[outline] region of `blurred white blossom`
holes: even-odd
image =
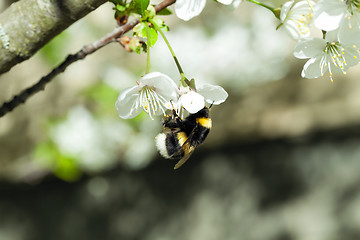
[[[225,85],[234,89],[241,90],[247,85],[257,84],[262,82],[280,79],[286,75],[289,68],[289,62],[284,60],[293,47],[291,39],[286,36],[284,32],[276,31],[273,16],[262,9],[255,8],[253,16],[250,20],[252,24],[248,26],[235,19],[232,19],[212,33],[211,35],[200,26],[180,26],[167,33],[167,37],[172,44],[175,52],[183,68],[187,75],[195,78],[197,84],[205,82],[207,83]],[[178,75],[177,70],[174,65],[173,60],[164,43],[160,41],[158,46],[154,48],[152,52],[153,66],[160,71],[165,71],[170,75]],[[226,18],[219,18],[218,22],[225,22]],[[183,44],[185,41],[192,44]]]
[[[67,119],[63,122],[54,126],[51,130],[50,133],[52,139],[62,153],[74,157],[81,168],[90,171],[96,171],[105,169],[113,164],[117,159],[119,150],[126,144],[128,136],[134,133],[128,125],[118,121],[114,121],[98,120],[93,117],[89,111],[82,107],[74,107],[69,113]]]

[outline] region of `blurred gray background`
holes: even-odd
[[[114,105],[120,91],[133,85],[144,74],[146,56],[126,52],[120,45],[112,44],[74,64],[26,103],[0,119],[0,240],[84,239],[201,240],[237,239],[252,240],[360,240],[360,98],[359,67],[351,68],[346,75],[337,75],[333,84],[327,75],[318,79],[302,79],[300,75],[304,61],[293,58],[292,51],[296,43],[281,30],[275,30],[279,23],[269,11],[245,2],[232,11],[220,4],[209,1],[202,15],[186,23],[173,16],[164,17],[171,30],[166,34],[188,78],[223,86],[230,94],[226,102],[211,109],[213,127],[206,141],[195,152],[186,164],[177,171],[172,170],[175,163],[161,158],[155,149],[154,138],[161,129],[161,119],[152,120],[143,114],[134,119],[124,120],[117,116]],[[15,94],[38,80],[71,53],[99,38],[114,28],[112,4],[107,3],[72,26],[48,44],[32,58],[0,76],[0,102],[7,101]],[[162,38],[151,52],[151,71],[160,71],[176,79],[180,77]],[[3,11],[11,1],[0,2]]]

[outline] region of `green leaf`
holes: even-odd
[[[156,13],[156,12],[155,8],[151,5],[150,4],[145,12],[144,17],[146,19],[151,19],[155,17]]]
[[[170,9],[166,8],[164,9],[163,9],[158,12],[157,11],[157,15],[171,15],[173,13]]]
[[[99,82],[99,83],[93,85],[87,88],[82,92],[84,95],[92,100],[92,103],[95,108],[96,112],[99,111],[101,115],[103,117],[106,113],[110,113],[109,114],[113,112],[114,99],[116,99],[118,95],[118,91],[117,91],[113,88],[103,82]]]
[[[74,157],[66,156],[60,153],[56,145],[51,141],[47,140],[47,141],[41,143],[37,145],[34,154],[33,152],[35,161],[44,167],[51,169],[56,176],[66,181],[74,181],[78,180],[81,176],[81,172],[78,166]]]
[[[126,9],[126,7],[122,5],[117,4],[116,7],[117,10],[121,12],[125,11]]]
[[[56,165],[53,171],[56,176],[66,181],[72,182],[77,180],[81,177],[82,173],[81,172],[78,168],[75,159],[71,157],[63,156],[59,156],[57,160]]]
[[[165,24],[164,20],[158,17],[155,17],[150,21],[163,31],[168,31],[169,29],[167,25]]]
[[[133,29],[133,32],[138,36],[144,38],[148,38],[148,43],[150,47],[153,47],[157,41],[158,37],[158,35],[157,31],[153,28],[148,26],[148,22],[140,22],[140,23],[136,25]],[[147,32],[149,29],[149,37]]]
[[[149,27],[149,40],[148,38],[149,46],[152,47],[153,47],[157,41],[158,37],[157,31],[154,29]]]
[[[148,23],[144,22],[140,22],[140,23],[136,25],[133,29],[133,32],[138,36],[143,38],[147,38],[147,34],[146,30],[147,26],[145,25]]]
[[[57,64],[61,61],[66,57],[66,51],[63,51],[69,44],[71,42],[70,35],[67,31],[63,31],[62,33],[56,36],[53,40],[48,43],[40,50],[40,54],[45,57],[45,58],[51,65]]]
[[[164,22],[161,18],[155,17],[150,21],[156,24],[156,27],[157,25],[160,29],[161,27],[164,23]]]
[[[144,16],[144,13],[147,8],[148,8],[150,1],[151,0],[133,0],[133,1],[135,5],[135,9],[136,13],[141,14],[139,15]]]

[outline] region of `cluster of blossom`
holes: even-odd
[[[292,0],[283,4],[280,13],[281,27],[285,28],[292,38],[298,41],[294,51],[295,57],[302,59],[309,59],[304,66],[302,73],[302,77],[309,78],[316,78],[323,75],[328,69],[331,81],[333,81],[333,73],[341,73],[345,74],[348,68],[358,63],[360,38],[360,0],[320,0],[316,2],[309,0],[296,1]],[[175,11],[178,17],[184,20],[188,20],[193,17],[199,15],[205,6],[205,0],[177,0],[175,7]],[[323,32],[323,38],[311,37],[311,27],[313,25]],[[241,0],[222,0],[218,2],[235,7],[239,6]]]
[[[331,81],[333,81],[333,73],[340,73],[346,74],[347,69],[359,63],[360,25],[360,1],[356,0],[321,0],[316,3],[310,0],[296,2],[292,1],[286,2],[282,7],[280,17],[282,24],[290,35],[298,41],[294,51],[295,57],[302,59],[309,59],[304,66],[302,72],[302,77],[309,78],[316,78],[323,75],[328,69]],[[323,32],[323,38],[311,37],[310,28],[312,24]]]
[[[205,102],[217,105],[225,101],[228,96],[227,92],[222,87],[208,84],[201,85],[196,87],[196,90],[189,87],[178,87],[170,77],[160,72],[152,72],[145,75],[139,80],[135,86],[126,89],[121,92],[115,105],[118,113],[121,118],[127,119],[135,117],[144,110],[152,119],[156,115],[165,115],[166,109],[176,108],[179,113],[182,108],[186,109],[190,113],[195,113],[204,108]]]
[[[291,0],[283,4],[280,11],[269,7],[281,21],[280,27],[284,28],[297,43],[294,52],[294,56],[301,59],[309,59],[304,65],[301,76],[307,78],[316,78],[322,76],[329,70],[331,82],[335,73],[345,73],[349,68],[359,63],[360,27],[360,0],[320,0],[316,3],[312,0]],[[199,86],[196,88],[177,86],[171,78],[164,74],[158,72],[154,72],[145,75],[138,81],[136,86],[126,89],[120,93],[116,106],[119,116],[123,118],[131,118],[137,116],[143,109],[151,116],[165,114],[166,109],[176,108],[179,112],[183,107],[190,113],[195,113],[205,106],[205,102],[216,105],[224,102],[228,95],[222,87],[210,85]],[[187,21],[200,14],[205,6],[206,0],[177,0],[175,4],[175,13],[181,19]],[[228,5],[234,8],[238,7],[242,0],[217,0],[223,4]],[[323,37],[316,37],[316,30]],[[248,1],[264,6],[264,5],[252,0]]]

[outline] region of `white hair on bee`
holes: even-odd
[[[170,157],[167,151],[166,142],[166,134],[162,133],[160,133],[155,137],[155,141],[157,149],[158,149],[160,154],[165,158],[170,158]]]

